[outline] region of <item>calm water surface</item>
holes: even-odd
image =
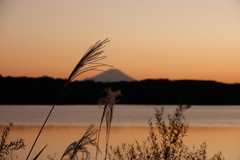
[[[185,112],[185,116],[187,121],[189,125],[202,126],[240,126],[240,106],[193,106]],[[55,107],[49,119],[48,124],[67,125],[88,125],[91,123],[95,124],[99,124],[101,118],[102,110],[96,105],[60,105]],[[167,115],[173,113],[177,106],[173,105],[115,105],[114,116],[113,120],[112,125],[129,126],[133,125],[140,126],[147,126],[147,122],[150,117],[154,117],[154,112],[155,108],[165,107],[165,118],[167,123]],[[9,122],[16,124],[42,124],[47,116],[52,106],[50,105],[0,105],[0,124],[5,124]]]
[[[185,112],[185,117],[190,126],[189,131],[184,139],[184,143],[191,148],[196,145],[197,150],[202,142],[207,142],[208,148],[208,156],[211,157],[216,153],[221,150],[226,160],[236,160],[240,159],[240,154],[239,150],[240,146],[240,106],[193,106]],[[46,157],[55,153],[57,153],[56,160],[60,158],[67,146],[81,137],[90,123],[99,124],[103,110],[99,109],[97,105],[61,105],[55,107],[49,119],[48,124],[52,124],[45,127],[35,148],[34,149],[33,154],[38,152],[44,146],[47,144],[49,145],[42,155],[40,159],[47,159]],[[165,107],[165,118],[167,124],[167,115],[172,114],[177,107],[177,105],[116,105],[115,107],[110,139],[110,144],[115,146],[125,142],[130,143],[137,141],[141,142],[146,139],[146,138],[149,133],[147,126],[147,122],[150,117],[154,117],[154,109],[157,108]],[[0,123],[3,127],[9,122],[11,122],[16,126],[12,128],[11,135],[11,139],[24,138],[27,146],[25,150],[17,151],[15,153],[18,157],[18,159],[25,159],[35,138],[39,131],[41,126],[48,114],[52,106],[48,105],[0,105]],[[104,149],[105,145],[104,143],[105,138],[103,135],[99,148]],[[95,150],[90,150],[91,153],[95,153]]]

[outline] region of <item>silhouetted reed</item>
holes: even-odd
[[[59,94],[58,98],[57,99],[51,109],[40,130],[30,150],[26,159],[27,160],[29,157],[40,135],[45,125],[55,106],[59,101],[71,88],[66,91],[64,91],[65,89],[71,81],[79,75],[88,71],[94,70],[103,71],[103,70],[98,69],[98,67],[105,66],[112,67],[112,66],[105,64],[97,62],[106,58],[106,56],[100,56],[104,51],[100,49],[105,48],[104,43],[105,45],[108,41],[109,43],[109,39],[104,39],[106,40],[96,42],[93,46],[90,46],[90,47],[77,64],[71,73],[63,87]]]
[[[102,50],[100,50],[106,46],[102,46],[106,43],[109,42],[109,39],[104,39],[106,40],[96,42],[93,46],[90,46],[90,47],[84,55],[80,60],[71,73],[66,82],[63,88],[68,86],[69,83],[75,78],[79,75],[85,72],[93,70],[104,71],[97,68],[100,67],[105,66],[112,67],[112,66],[105,64],[101,63],[97,63],[97,62],[106,58],[107,56],[100,56],[104,51]],[[93,66],[84,67],[88,65],[92,65]]]
[[[98,103],[100,108],[102,104],[104,106],[100,124],[98,137],[97,139],[97,143],[99,143],[100,135],[102,124],[104,118],[105,116],[106,122],[106,145],[105,156],[105,160],[106,160],[108,149],[108,145],[110,133],[111,124],[113,116],[114,106],[118,101],[115,99],[119,96],[121,96],[121,92],[120,90],[114,91],[111,90],[111,88],[107,88],[109,89],[105,89],[105,93],[106,91],[107,93],[106,97],[99,99]],[[96,151],[96,155],[95,159],[97,159],[97,153]]]
[[[66,149],[61,158],[61,160],[65,157],[68,159],[66,160],[72,160],[79,159],[78,157],[78,153],[81,152],[82,154],[82,158],[80,159],[89,160],[90,158],[90,152],[88,150],[86,145],[91,145],[95,147],[96,147],[97,152],[100,152],[98,145],[98,143],[96,141],[97,138],[93,138],[93,136],[96,136],[98,131],[98,130],[93,128],[94,126],[92,123],[88,128],[85,133],[81,139],[70,144]]]

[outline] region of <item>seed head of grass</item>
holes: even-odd
[[[106,97],[102,98],[100,98],[98,102],[100,108],[102,104],[103,106],[104,104],[103,111],[103,112],[100,124],[98,138],[97,142],[99,142],[100,135],[102,123],[105,116],[106,122],[106,143],[105,160],[107,155],[108,149],[108,145],[110,133],[111,124],[113,116],[114,106],[114,105],[119,101],[115,99],[119,96],[122,96],[120,90],[114,91],[111,90],[111,88],[107,88],[109,89],[105,89],[105,93],[106,91],[107,93]],[[97,158],[97,152],[96,154],[96,160]]]
[[[104,71],[97,68],[103,66],[107,66],[112,67],[112,66],[97,62],[99,61],[106,58],[108,56],[100,56],[104,51],[100,50],[105,47],[104,44],[110,41],[109,40],[108,38],[104,40],[96,42],[93,46],[90,46],[90,47],[77,64],[71,73],[66,82],[62,88],[58,97],[51,109],[40,130],[29,152],[27,156],[26,160],[28,160],[29,157],[35,145],[38,140],[39,136],[40,136],[42,131],[50,116],[55,106],[64,95],[66,95],[71,88],[67,91],[64,94],[63,92],[64,88],[66,88],[71,81],[79,75],[83,73],[88,71],[95,70]],[[91,66],[86,66],[89,65]]]
[[[102,50],[100,50],[106,46],[103,45],[110,41],[108,38],[104,40],[96,42],[94,45],[90,46],[90,47],[77,64],[71,73],[66,82],[64,86],[65,87],[67,87],[70,82],[79,75],[85,72],[93,70],[103,71],[103,70],[97,68],[100,67],[105,66],[112,67],[112,66],[105,64],[97,62],[104,59],[108,56],[100,56],[104,51]],[[90,66],[87,66],[88,65]]]
[[[81,152],[82,154],[82,158],[80,159],[89,160],[90,158],[90,153],[87,148],[87,145],[91,145],[96,147],[97,151],[100,152],[98,145],[96,141],[96,138],[92,138],[98,134],[96,133],[100,130],[95,129],[93,124],[91,124],[86,131],[81,139],[70,144],[66,149],[61,158],[61,160],[65,157],[69,157],[66,159],[72,160],[79,159],[78,157],[78,153]]]

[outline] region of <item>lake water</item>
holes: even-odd
[[[240,126],[240,106],[193,106],[185,112],[185,116],[187,121],[189,125],[198,126]],[[48,124],[67,125],[88,125],[91,123],[95,124],[99,124],[101,118],[102,110],[96,105],[60,105],[55,107],[48,121]],[[164,107],[165,111],[165,118],[167,123],[167,114],[173,114],[177,106],[173,105],[116,105],[115,107],[113,120],[112,125],[123,126],[147,126],[147,121],[150,117],[154,117],[155,108],[159,108]],[[0,105],[0,124],[5,124],[11,122],[14,124],[42,124],[47,116],[52,106],[48,105]]]
[[[191,148],[195,146],[197,150],[202,142],[207,142],[208,148],[207,147],[208,158],[212,157],[214,153],[216,153],[221,150],[226,160],[240,160],[240,106],[197,106],[193,105],[190,109],[185,112],[186,121],[189,122],[189,129],[187,135],[184,139],[184,143]],[[60,105],[55,107],[50,118],[39,139],[33,151],[32,156],[35,155],[47,144],[48,146],[41,155],[40,160],[46,160],[48,155],[52,156],[56,155],[54,160],[59,160],[66,147],[71,143],[81,138],[86,130],[88,125],[92,123],[98,125],[101,119],[102,109],[99,109],[97,105]],[[150,117],[154,117],[154,109],[164,107],[166,124],[168,123],[167,118],[167,114],[173,114],[175,109],[177,108],[177,105],[116,105],[115,107],[109,144],[115,146],[125,142],[130,144],[136,140],[140,142],[146,139],[149,133],[147,122]],[[9,121],[14,124],[10,133],[10,140],[14,140],[20,138],[24,138],[27,145],[26,149],[14,152],[13,156],[17,156],[17,159],[25,159],[35,138],[39,131],[41,126],[52,106],[48,105],[0,105],[0,131]],[[100,149],[104,150],[105,133],[104,126],[102,132],[102,137],[100,141]],[[90,153],[95,153],[93,149],[89,148]],[[98,159],[102,159],[103,155],[100,155]],[[94,159],[92,155],[91,160]]]

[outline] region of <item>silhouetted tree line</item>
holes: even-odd
[[[202,105],[240,105],[240,84],[226,84],[213,81],[183,80],[171,81],[167,79],[159,79],[155,80],[149,79],[146,80],[131,82],[122,82],[106,83],[90,81],[76,81],[71,83],[68,87],[73,87],[66,96],[62,98],[59,104],[97,104],[99,99],[105,96],[106,93],[103,90],[110,87],[114,90],[121,90],[123,96],[121,98],[119,102],[121,104],[188,104],[195,105],[193,104]],[[61,89],[65,82],[63,79],[41,78],[32,78],[20,77],[16,78],[10,77],[0,77],[0,104],[53,104]]]

